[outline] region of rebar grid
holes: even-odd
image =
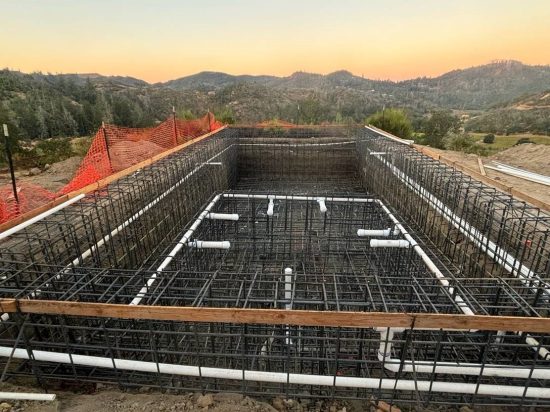
[[[412,272],[404,273],[391,266],[384,266],[384,261],[376,259],[369,267],[354,271],[325,272],[305,271],[299,267],[293,274],[291,299],[285,297],[285,279],[282,274],[284,265],[274,272],[267,269],[250,272],[216,270],[210,271],[167,270],[143,302],[153,305],[205,307],[285,309],[290,304],[292,309],[342,311],[459,313],[452,297],[434,276],[418,268],[416,275]],[[2,280],[1,295],[21,299],[28,298],[39,289],[41,295],[36,298],[49,300],[128,304],[139,291],[143,283],[155,272],[143,270],[106,269],[82,267],[72,268],[67,272],[64,267],[30,264],[25,268],[17,270],[1,270],[0,276]],[[470,307],[480,314],[511,316],[545,316],[548,311],[548,304],[538,301],[528,286],[522,285],[517,278],[460,278],[449,275],[448,279],[456,294],[463,296]]]
[[[118,181],[0,243],[0,295],[4,297],[125,304],[155,305],[230,308],[370,312],[405,312],[463,314],[457,296],[476,314],[548,317],[548,218],[536,210],[408,148],[371,132],[361,132],[356,141],[345,128],[271,129],[240,128],[224,130],[183,152],[171,156]],[[377,398],[401,404],[436,405],[440,403],[495,404],[550,406],[549,397],[536,397],[528,391],[548,388],[550,337],[546,334],[455,330],[367,329],[111,319],[12,313],[0,323],[0,349],[7,376],[34,376],[42,385],[53,379],[117,383],[124,386],[152,386],[161,388],[241,391],[252,394],[284,394],[303,397]],[[374,248],[356,230],[395,228],[377,198],[361,204],[353,200],[366,197],[360,183],[378,195],[444,275],[445,286],[412,248]],[[240,215],[238,220],[203,219],[165,268],[163,264],[217,193],[218,199],[211,212]],[[376,379],[376,385],[359,388],[341,386],[338,379],[348,377]],[[266,371],[285,376],[281,383],[245,379],[245,374]],[[230,242],[230,249],[197,249],[193,241]],[[198,367],[196,375],[167,373],[164,365]],[[230,370],[239,376],[228,379],[209,376],[206,367]],[[441,384],[473,385],[462,394],[439,390]],[[120,360],[145,362],[148,371],[124,368]],[[488,384],[510,389],[498,395],[482,395]],[[294,374],[313,375],[314,382],[306,385],[293,382]],[[41,360],[41,350],[63,357],[56,362]],[[273,214],[268,213],[270,198],[254,198],[260,194],[283,196],[273,201]],[[327,212],[322,212],[317,197],[325,197]],[[93,364],[82,363],[81,356],[95,356]],[[309,201],[291,199],[296,194],[310,195]],[[331,202],[332,195],[348,198],[342,202]],[[403,235],[393,233],[385,239],[403,239]]]
[[[238,128],[239,144],[238,167],[238,182],[237,189],[246,190],[263,189],[268,188],[286,193],[315,193],[319,194],[352,193],[362,193],[357,166],[357,161],[354,148],[355,142],[353,129],[341,127],[282,128]]]
[[[235,165],[237,152],[234,131],[223,130],[210,138],[158,161],[153,165],[139,170],[133,174],[117,180],[100,190],[92,192],[80,201],[38,222],[0,242],[0,260],[46,263],[56,265],[81,265],[103,267],[140,267],[160,248],[172,239],[175,232],[189,220],[202,203],[214,192],[234,185],[236,177]]]
[[[505,275],[512,272],[536,288],[538,279],[550,279],[550,217],[538,209],[486,185],[403,144],[397,143],[366,129],[360,134],[357,146],[361,167],[365,172],[363,179],[366,187],[384,198],[410,222],[414,222],[422,232],[430,236],[443,253],[451,258],[463,272],[472,276]]]

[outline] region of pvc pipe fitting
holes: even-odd
[[[238,221],[239,219],[239,214],[235,214],[213,213],[211,212],[206,215],[206,218],[214,220],[223,220]]]
[[[228,241],[205,241],[195,240],[193,241],[188,243],[188,246],[191,247],[198,249],[229,249],[230,247],[230,242]]]
[[[367,229],[358,229],[356,234],[360,237],[372,237],[376,236],[385,237],[390,236],[392,229],[375,230]]]
[[[370,247],[379,247],[400,248],[409,248],[411,244],[408,240],[397,240],[375,239],[371,239],[370,242]]]
[[[320,209],[320,213],[324,214],[325,213],[327,212],[327,206],[326,208],[325,198],[318,198],[316,199],[319,205]]]
[[[269,216],[273,216],[274,212],[274,202],[273,198],[270,198],[269,201],[269,203],[267,211],[267,215]]]
[[[25,392],[0,392],[0,399],[5,400],[17,400],[40,401],[54,401],[56,398],[56,394],[33,393]]]
[[[293,274],[292,268],[285,268],[284,272],[285,276],[285,300],[289,301],[286,305],[286,309],[288,310],[292,309],[292,305],[290,302],[292,298],[292,282],[293,278],[292,274]]]

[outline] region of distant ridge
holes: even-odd
[[[211,71],[202,72],[161,83],[150,84],[142,80],[127,76],[106,76],[96,73],[64,74],[23,73],[5,69],[0,71],[0,99],[4,107],[18,118],[22,126],[26,126],[28,136],[39,127],[41,136],[58,133],[50,130],[78,130],[80,134],[92,129],[100,119],[134,127],[164,120],[173,107],[187,110],[186,116],[199,115],[211,110],[220,113],[225,111],[229,117],[241,122],[255,123],[276,118],[291,122],[305,122],[362,121],[369,115],[383,107],[399,107],[407,110],[412,117],[418,120],[435,109],[449,109],[469,116],[475,122],[494,125],[495,130],[504,122],[509,125],[519,124],[522,130],[543,132],[548,129],[546,119],[550,116],[549,109],[535,98],[537,109],[527,102],[508,106],[518,99],[550,90],[550,65],[530,66],[517,61],[505,60],[468,68],[454,70],[433,78],[423,77],[402,81],[378,80],[363,78],[345,70],[339,70],[325,75],[300,71],[281,77],[265,75],[235,75]],[[498,116],[481,116],[499,108]],[[89,85],[101,93],[94,97],[90,93]],[[52,105],[52,98],[58,103]]]

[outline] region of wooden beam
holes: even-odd
[[[538,333],[550,333],[550,318],[475,315],[410,313],[310,311],[305,310],[252,309],[154,306],[79,302],[61,301],[0,299],[0,308],[5,312],[15,312],[39,314],[131,319],[175,321],[210,322],[251,324],[288,325],[329,327],[369,328],[378,327],[425,328],[459,330],[487,330],[522,331]]]
[[[7,230],[64,202],[81,194],[86,194],[106,186],[115,181],[155,162],[163,158],[181,150],[191,145],[201,141],[219,132],[228,126],[224,126],[214,131],[190,140],[180,145],[162,152],[138,163],[82,188],[61,196],[56,199],[0,225],[0,232]]]
[[[480,171],[483,176],[486,176],[487,174],[484,167],[483,163],[480,157],[478,155],[477,160]]]

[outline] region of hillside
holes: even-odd
[[[95,73],[79,74],[26,74],[5,69],[0,71],[0,117],[11,121],[21,137],[37,138],[91,134],[104,121],[132,127],[148,126],[165,119],[171,112],[172,107],[186,115],[201,115],[210,109],[226,121],[253,122],[276,118],[298,123],[315,123],[341,121],[362,122],[367,116],[384,107],[400,107],[406,109],[415,121],[435,109],[441,108],[476,114],[467,125],[470,130],[485,132],[525,131],[543,133],[548,130],[546,101],[537,103],[537,93],[550,89],[550,66],[530,66],[514,61],[504,61],[450,72],[434,78],[424,77],[400,82],[366,79],[343,70],[325,75],[302,72],[283,77],[271,76],[235,75],[216,72],[203,72],[162,83],[151,84],[136,78],[120,76],[104,76]],[[523,101],[517,99],[535,99]]]
[[[287,77],[263,76],[235,76],[222,73],[204,72],[160,84],[176,90],[206,89],[214,90],[240,83],[256,84],[279,90],[304,89],[320,92],[338,89],[349,89],[359,93],[370,94],[392,100],[398,99],[406,104],[411,104],[413,100],[419,100],[434,106],[455,109],[487,109],[497,104],[501,104],[524,94],[537,92],[550,87],[550,66],[530,66],[514,61],[502,61],[461,70],[455,70],[434,78],[420,78],[399,82],[365,79],[344,70],[325,75],[302,72],[297,72]]]
[[[504,103],[525,94],[535,93],[550,88],[550,66],[529,66],[516,61],[502,61],[462,70],[455,70],[432,79],[419,79],[403,82],[408,86],[417,88],[421,95],[436,105],[456,109],[487,109],[495,105]]]
[[[546,91],[530,94],[513,100],[505,104],[497,106],[486,112],[472,118],[466,123],[466,129],[471,130],[488,133],[505,134],[527,131],[540,134],[550,134],[550,88]]]

